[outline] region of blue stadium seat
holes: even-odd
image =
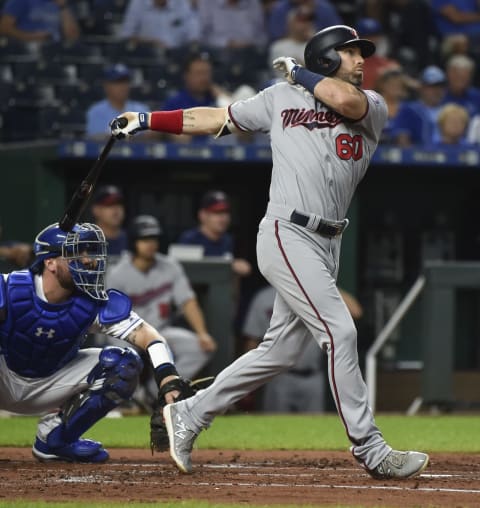
[[[60,136],[61,132],[60,133],[61,126],[59,108],[57,107],[44,107],[39,109],[37,116],[38,120],[38,127],[39,131],[38,136],[41,138],[52,138],[56,139]]]
[[[80,82],[69,84],[63,84],[55,86],[55,95],[61,102],[63,104],[69,107],[76,107],[87,108],[92,104],[104,98],[103,88],[100,86],[95,86],[88,83],[80,81]]]
[[[15,107],[11,107],[2,113],[3,128],[0,129],[2,141],[6,142],[25,141],[25,140],[38,139],[38,114],[39,108],[34,106],[17,106]]]
[[[25,61],[19,61],[12,64],[15,80],[17,80],[29,83],[45,83],[54,84],[68,81],[73,79],[74,77],[69,67],[58,62],[49,60],[40,59],[33,62]]]
[[[58,120],[60,133],[60,137],[63,138],[74,139],[83,136],[85,131],[85,109],[77,107],[70,107],[63,105],[59,108],[58,115]]]

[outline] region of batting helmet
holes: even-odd
[[[75,224],[70,232],[64,232],[56,222],[42,230],[35,238],[34,245],[35,260],[30,269],[35,273],[39,273],[45,259],[62,256],[67,260],[70,273],[76,287],[81,291],[98,300],[104,300],[109,299],[105,290],[105,277],[107,253],[106,249],[107,245],[103,231],[96,225],[88,223]],[[86,265],[82,262],[86,258],[94,262]]]
[[[355,45],[360,47],[362,57],[366,58],[372,55],[375,51],[375,46],[373,42],[367,39],[360,39],[355,29],[345,25],[336,25],[324,29],[318,32],[310,39],[305,48],[304,59],[306,68],[313,72],[328,76],[334,73],[339,67],[341,63],[341,58],[336,49],[349,45]]]
[[[154,216],[148,215],[138,215],[133,221],[130,229],[129,240],[129,246],[131,251],[135,253],[136,252],[136,248],[135,244],[138,239],[145,238],[159,238],[163,232],[158,220]]]

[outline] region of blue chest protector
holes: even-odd
[[[109,324],[124,320],[131,312],[131,303],[127,296],[115,290],[108,290],[109,301],[97,301],[82,293],[76,294],[66,302],[59,304],[52,304],[44,301],[37,296],[35,291],[33,277],[29,270],[11,272],[4,288],[0,283],[0,312],[2,301],[5,315],[3,322],[0,315],[0,330],[1,352],[5,357],[9,369],[22,376],[34,378],[49,376],[69,362],[77,354],[86,333],[98,314],[101,324]]]

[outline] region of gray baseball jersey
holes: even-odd
[[[166,338],[174,356],[176,368],[181,376],[188,378],[192,378],[204,367],[211,357],[211,353],[202,350],[197,335],[188,329],[173,326],[169,326],[172,319],[172,304],[179,307],[195,296],[194,292],[182,267],[176,260],[160,254],[156,254],[156,264],[146,273],[142,272],[133,265],[131,254],[127,252],[123,254],[120,260],[107,274],[107,282],[108,286],[125,292],[131,299],[134,310],[161,333]]]
[[[107,274],[107,287],[115,288],[128,294],[135,310],[144,319],[158,330],[160,330],[169,324],[172,318],[172,303],[179,308],[188,300],[195,296],[193,291],[181,265],[173,259],[160,254],[156,254],[156,264],[146,273],[142,272],[135,267],[132,262],[132,257],[130,253],[125,253],[114,267]]]
[[[369,469],[374,469],[391,451],[376,425],[367,401],[367,391],[358,365],[357,336],[354,322],[336,286],[341,236],[329,237],[317,233],[314,226],[321,219],[344,219],[355,189],[367,169],[387,117],[387,109],[383,98],[374,91],[365,91],[368,106],[364,117],[356,121],[349,121],[316,99],[301,87],[282,83],[266,89],[250,99],[232,104],[229,109],[230,120],[241,130],[270,132],[273,164],[269,203],[257,235],[257,258],[260,271],[277,292],[270,326],[258,347],[242,356],[221,372],[211,386],[177,405],[187,425],[195,431],[208,427],[216,415],[222,412],[232,404],[282,371],[294,365],[313,337],[327,354],[329,384],[338,412],[352,446],[352,454]],[[290,222],[292,211],[307,213],[310,219],[305,227]]]

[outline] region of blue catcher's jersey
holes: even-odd
[[[1,354],[4,355],[9,369],[22,376],[34,378],[49,376],[70,361],[77,354],[86,333],[99,313],[104,314],[108,305],[107,301],[97,301],[82,293],[76,294],[66,302],[59,304],[51,304],[38,297],[35,290],[33,277],[29,269],[10,273],[6,285],[4,303],[6,314],[5,320],[0,322]],[[124,318],[126,307],[121,316],[117,314],[117,318]]]

